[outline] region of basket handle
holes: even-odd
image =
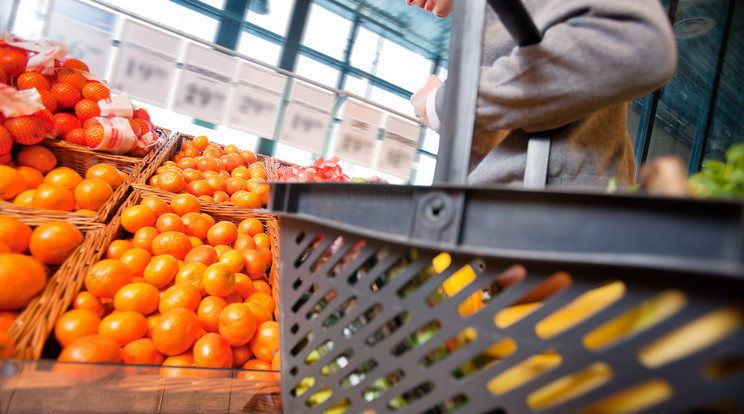
[[[475,112],[480,74],[483,22],[482,14],[486,6],[486,0],[453,1],[451,44],[449,60],[450,64],[448,82],[456,87],[446,88],[444,98],[447,103],[443,116],[437,164],[434,176],[434,183],[466,184],[475,118]],[[506,29],[518,45],[526,46],[541,42],[541,35],[521,0],[487,0],[487,4],[496,13]],[[524,187],[536,189],[545,187],[550,149],[550,135],[543,133],[531,133],[528,141],[524,179]]]

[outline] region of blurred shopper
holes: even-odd
[[[620,187],[632,184],[635,178],[635,159],[626,124],[628,101],[660,88],[674,73],[677,61],[676,44],[668,18],[659,0],[522,0],[543,38],[539,44],[519,48],[494,13],[485,13],[482,61],[469,179],[471,185],[493,184],[521,186],[524,173],[528,133],[546,131],[552,138],[547,184],[551,188],[604,190],[613,177]],[[411,100],[416,116],[434,131],[439,131],[445,84],[432,74],[420,90],[412,95]],[[416,5],[443,18],[451,14],[452,0],[406,0],[408,5]]]

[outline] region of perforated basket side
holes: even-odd
[[[433,412],[555,413],[576,412],[602,412],[609,405],[638,404],[631,412],[680,412],[717,406],[735,410],[744,407],[744,348],[742,279],[691,271],[676,271],[633,266],[542,260],[513,260],[507,256],[464,254],[352,232],[282,214],[280,218],[280,295],[283,412],[321,413],[333,408],[341,412],[410,413]],[[686,353],[684,346],[699,341],[700,348]],[[452,262],[441,272],[443,252]],[[584,317],[564,331],[566,320]],[[677,332],[667,347],[660,341]],[[646,390],[645,399],[632,391]]]

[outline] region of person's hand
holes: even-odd
[[[415,116],[420,119],[425,126],[430,127],[430,126],[426,110],[426,103],[429,92],[442,86],[443,82],[435,75],[430,75],[426,80],[425,84],[416,92],[411,96],[410,101],[414,109]]]

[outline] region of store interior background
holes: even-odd
[[[450,19],[440,19],[401,0],[136,0],[119,1],[80,0],[82,4],[102,9],[117,16],[112,32],[111,53],[101,78],[108,79],[114,68],[123,20],[134,20],[205,45],[215,44],[232,53],[238,59],[245,58],[293,73],[334,90],[345,91],[398,113],[414,117],[408,98],[421,84],[427,75],[433,73],[445,78],[449,51]],[[676,74],[662,90],[637,99],[629,104],[628,130],[634,145],[638,164],[662,155],[675,155],[688,165],[688,173],[698,172],[706,160],[724,160],[726,148],[744,141],[744,100],[740,89],[744,86],[744,2],[736,0],[661,0],[671,19],[677,40],[679,63]],[[323,153],[312,153],[282,142],[277,137],[261,137],[178,113],[168,104],[159,106],[134,99],[135,104],[148,108],[156,125],[182,133],[208,136],[211,140],[225,144],[230,143],[300,165],[307,165],[319,156],[330,157],[340,120],[335,116],[330,120]],[[0,29],[30,40],[45,39],[54,7],[79,0],[0,0]],[[429,185],[432,181],[438,147],[438,134],[421,127],[415,156],[410,175],[395,176],[342,160],[341,165],[349,175],[357,177],[382,176],[394,184]],[[70,56],[84,60],[99,52],[70,46]]]

